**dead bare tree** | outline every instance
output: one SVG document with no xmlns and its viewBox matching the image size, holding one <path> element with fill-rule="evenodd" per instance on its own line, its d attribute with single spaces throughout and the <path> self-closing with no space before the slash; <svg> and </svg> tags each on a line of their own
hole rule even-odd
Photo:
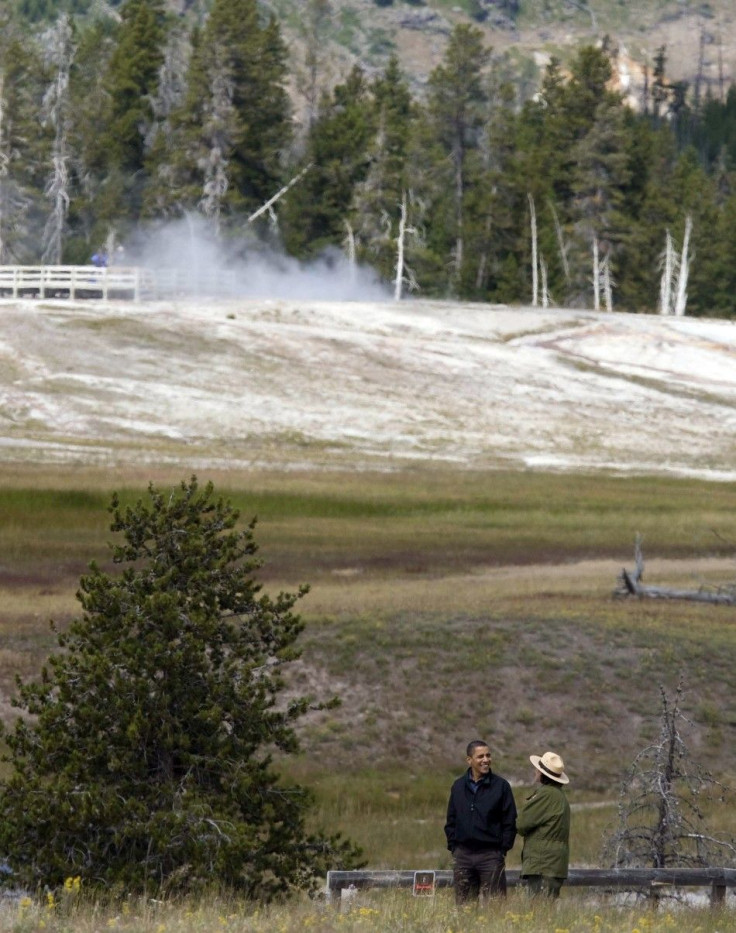
<svg viewBox="0 0 736 933">
<path fill-rule="evenodd" d="M 42 103 L 42 123 L 53 128 L 53 138 L 51 150 L 51 170 L 45 185 L 44 192 L 52 206 L 44 229 L 42 258 L 45 263 L 59 264 L 62 258 L 64 238 L 70 202 L 68 164 L 70 157 L 69 143 L 70 115 L 69 77 L 76 49 L 72 40 L 73 32 L 69 14 L 63 13 L 48 36 L 47 60 L 54 71 L 54 76 L 44 95 Z"/>
<path fill-rule="evenodd" d="M 679 257 L 674 247 L 674 242 L 669 230 L 666 230 L 665 247 L 660 259 L 662 274 L 660 280 L 660 314 L 666 316 L 672 314 L 672 301 L 673 281 L 676 274 L 679 262 Z"/>
<path fill-rule="evenodd" d="M 281 188 L 269 199 L 247 218 L 247 223 L 251 223 L 265 212 L 271 212 L 273 205 L 297 183 L 303 178 L 313 165 L 313 163 L 309 163 L 286 184 Z"/>
<path fill-rule="evenodd" d="M 559 252 L 565 278 L 565 282 L 569 284 L 570 280 L 570 272 L 568 254 L 568 249 L 561 223 L 553 202 L 548 198 L 548 204 L 552 214 L 558 244 Z"/>
<path fill-rule="evenodd" d="M 684 234 L 677 281 L 675 303 L 673 312 L 675 316 L 684 316 L 686 312 L 687 298 L 687 285 L 690 265 L 689 248 L 690 239 L 692 228 L 692 219 L 689 214 L 686 217 Z"/>
<path fill-rule="evenodd" d="M 610 254 L 606 253 L 601 264 L 601 285 L 605 308 L 610 313 L 613 309 L 613 289 L 616 284 L 612 276 L 611 271 Z"/>
<path fill-rule="evenodd" d="M 604 839 L 603 856 L 616 869 L 631 868 L 705 867 L 732 865 L 736 859 L 736 844 L 733 839 L 708 830 L 701 807 L 703 798 L 725 802 L 729 790 L 693 761 L 680 729 L 682 724 L 692 725 L 680 708 L 685 687 L 681 678 L 672 701 L 668 699 L 664 687 L 660 685 L 661 700 L 660 731 L 657 740 L 645 748 L 636 756 L 623 781 L 620 792 L 617 825 Z"/>
<path fill-rule="evenodd" d="M 527 194 L 530 212 L 530 224 L 531 246 L 532 255 L 531 259 L 532 271 L 532 306 L 537 308 L 538 304 L 538 239 L 536 213 L 534 199 L 531 193 Z"/>
<path fill-rule="evenodd" d="M 644 565 L 641 534 L 636 533 L 634 555 L 636 568 L 632 571 L 623 568 L 619 578 L 619 584 L 613 595 L 620 596 L 634 596 L 642 598 L 677 599 L 694 601 L 722 605 L 736 605 L 736 583 L 730 583 L 717 586 L 708 586 L 704 584 L 696 589 L 690 590 L 675 589 L 668 587 L 644 585 L 643 581 L 644 573 Z"/>
<path fill-rule="evenodd" d="M 357 266 L 356 263 L 356 243 L 355 232 L 352 225 L 349 220 L 345 220 L 346 235 L 343 244 L 348 261 L 348 265 L 351 281 L 355 280 Z"/>
<path fill-rule="evenodd" d="M 548 286 L 548 277 L 547 266 L 541 253 L 539 254 L 539 266 L 541 282 L 541 287 L 542 307 L 546 309 L 550 304 L 551 297 Z"/>
<path fill-rule="evenodd" d="M 660 258 L 660 264 L 662 271 L 660 282 L 660 314 L 665 315 L 684 316 L 686 312 L 687 298 L 687 286 L 691 259 L 689 255 L 690 240 L 692 229 L 692 216 L 686 215 L 684 233 L 681 254 L 676 250 L 670 231 L 666 231 L 665 248 Z"/>
<path fill-rule="evenodd" d="M 594 311 L 600 311 L 600 295 L 601 291 L 600 282 L 600 269 L 599 246 L 599 241 L 595 235 L 592 242 L 593 256 L 593 279 Z"/>
</svg>

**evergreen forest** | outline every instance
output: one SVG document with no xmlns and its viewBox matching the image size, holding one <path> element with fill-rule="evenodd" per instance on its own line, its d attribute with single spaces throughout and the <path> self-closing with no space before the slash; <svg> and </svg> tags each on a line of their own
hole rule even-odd
<svg viewBox="0 0 736 933">
<path fill-rule="evenodd" d="M 234 254 L 282 252 L 303 261 L 340 252 L 373 269 L 391 287 L 401 280 L 403 293 L 472 301 L 611 308 L 621 311 L 674 313 L 662 290 L 663 267 L 686 268 L 687 315 L 736 316 L 736 87 L 695 98 L 686 85 L 668 80 L 666 48 L 660 49 L 640 108 L 634 112 L 611 86 L 612 69 L 606 42 L 581 46 L 565 64 L 552 57 L 534 94 L 495 67 L 480 30 L 471 23 L 456 25 L 425 85 L 416 90 L 395 55 L 377 72 L 355 66 L 332 87 L 321 82 L 320 0 L 305 2 L 305 54 L 291 55 L 278 20 L 253 0 L 213 0 L 206 16 L 174 15 L 162 0 L 128 0 L 115 6 L 20 0 L 0 10 L 0 264 L 83 264 L 97 250 L 127 243 L 142 229 L 155 232 L 173 221 L 196 217 Z"/>
</svg>

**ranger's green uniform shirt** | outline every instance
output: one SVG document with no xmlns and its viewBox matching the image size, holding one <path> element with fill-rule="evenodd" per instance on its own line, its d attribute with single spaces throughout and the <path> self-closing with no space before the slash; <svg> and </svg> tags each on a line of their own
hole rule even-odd
<svg viewBox="0 0 736 933">
<path fill-rule="evenodd" d="M 538 875 L 565 879 L 568 875 L 570 819 L 570 807 L 562 787 L 558 785 L 542 784 L 527 798 L 517 818 L 517 832 L 524 837 L 521 876 Z"/>
</svg>

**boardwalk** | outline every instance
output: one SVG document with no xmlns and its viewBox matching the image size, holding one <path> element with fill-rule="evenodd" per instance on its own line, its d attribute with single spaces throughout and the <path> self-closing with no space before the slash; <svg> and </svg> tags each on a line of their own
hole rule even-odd
<svg viewBox="0 0 736 933">
<path fill-rule="evenodd" d="M 100 268 L 93 266 L 0 266 L 0 296 L 16 298 L 117 298 L 137 301 L 155 296 L 156 289 L 151 272 L 137 267 L 122 267 Z"/>
<path fill-rule="evenodd" d="M 134 266 L 116 266 L 99 268 L 92 265 L 78 266 L 52 266 L 8 265 L 0 267 L 0 297 L 24 298 L 117 299 L 139 301 L 188 296 L 229 298 L 240 297 L 247 293 L 247 283 L 242 272 L 204 267 L 150 269 Z"/>
</svg>

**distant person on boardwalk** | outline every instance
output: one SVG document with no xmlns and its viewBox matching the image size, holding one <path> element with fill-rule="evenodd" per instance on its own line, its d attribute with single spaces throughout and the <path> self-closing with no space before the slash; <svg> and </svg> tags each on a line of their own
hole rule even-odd
<svg viewBox="0 0 736 933">
<path fill-rule="evenodd" d="M 91 261 L 93 265 L 99 268 L 106 268 L 108 264 L 108 260 L 107 253 L 103 250 L 95 253 L 91 256 Z"/>
<path fill-rule="evenodd" d="M 453 783 L 450 793 L 445 830 L 448 848 L 453 856 L 453 881 L 456 902 L 459 906 L 471 900 L 506 895 L 505 855 L 513 846 L 516 834 L 516 807 L 509 783 L 491 770 L 492 757 L 488 744 L 480 739 L 468 743 L 466 751 L 467 771 Z"/>
<path fill-rule="evenodd" d="M 568 873 L 569 855 L 570 807 L 563 786 L 569 783 L 562 758 L 554 752 L 548 751 L 541 756 L 531 755 L 530 760 L 535 769 L 537 787 L 527 798 L 518 816 L 517 830 L 524 839 L 522 854 L 521 881 L 531 895 L 543 894 L 551 898 L 557 898 Z"/>
</svg>

